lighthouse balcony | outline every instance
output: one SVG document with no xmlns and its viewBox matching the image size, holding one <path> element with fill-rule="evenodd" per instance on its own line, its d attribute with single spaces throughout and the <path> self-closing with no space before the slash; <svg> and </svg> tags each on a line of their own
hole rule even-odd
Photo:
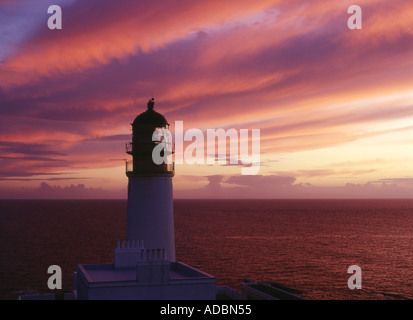
<svg viewBox="0 0 413 320">
<path fill-rule="evenodd" d="M 125 144 L 125 149 L 126 153 L 131 154 L 129 155 L 138 154 L 142 152 L 147 154 L 148 150 L 153 150 L 153 148 L 158 144 L 162 142 L 160 141 L 145 141 L 143 142 L 141 141 L 138 146 L 134 148 L 133 143 L 134 142 L 129 142 Z M 165 142 L 161 141 L 166 145 L 164 145 L 164 149 L 168 156 L 175 153 L 175 145 L 170 142 Z"/>
<path fill-rule="evenodd" d="M 174 174 L 175 166 L 174 167 L 174 162 L 168 163 L 163 163 L 159 165 L 158 165 L 154 163 L 142 162 L 136 163 L 136 160 L 135 163 L 135 167 L 134 165 L 134 161 L 127 161 L 126 164 L 126 176 L 141 175 L 164 174 Z"/>
</svg>

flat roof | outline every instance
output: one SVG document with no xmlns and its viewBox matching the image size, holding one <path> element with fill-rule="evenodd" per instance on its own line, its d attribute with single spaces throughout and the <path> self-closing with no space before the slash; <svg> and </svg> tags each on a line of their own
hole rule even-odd
<svg viewBox="0 0 413 320">
<path fill-rule="evenodd" d="M 79 264 L 78 269 L 86 279 L 90 283 L 115 282 L 136 281 L 137 271 L 135 267 L 129 267 L 115 268 L 113 263 L 109 263 L 105 264 Z M 180 262 L 170 262 L 170 281 L 179 280 L 206 280 L 215 279 L 214 277 L 202 271 Z"/>
</svg>

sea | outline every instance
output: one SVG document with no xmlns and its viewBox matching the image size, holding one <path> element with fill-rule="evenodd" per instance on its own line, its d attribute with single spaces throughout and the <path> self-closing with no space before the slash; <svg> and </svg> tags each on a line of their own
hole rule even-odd
<svg viewBox="0 0 413 320">
<path fill-rule="evenodd" d="M 413 299 L 413 200 L 247 200 L 178 200 L 174 200 L 176 259 L 213 275 L 219 285 L 225 285 L 239 291 L 243 281 L 276 282 L 302 291 L 301 297 L 312 300 L 368 300 Z M 50 293 L 47 283 L 49 265 L 59 265 L 62 270 L 62 291 L 71 292 L 73 284 L 73 274 L 78 264 L 112 263 L 116 241 L 126 238 L 126 222 L 127 200 L 0 200 L 0 300 L 13 300 L 23 293 Z M 361 268 L 361 289 L 350 289 L 347 282 L 352 275 L 348 270 L 353 264 Z"/>
</svg>

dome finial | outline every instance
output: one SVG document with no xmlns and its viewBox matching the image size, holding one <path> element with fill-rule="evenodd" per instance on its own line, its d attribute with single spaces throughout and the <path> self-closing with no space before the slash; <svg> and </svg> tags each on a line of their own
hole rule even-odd
<svg viewBox="0 0 413 320">
<path fill-rule="evenodd" d="M 147 106 L 149 110 L 153 110 L 155 102 L 154 104 L 154 98 L 153 98 L 149 100 Z"/>
</svg>

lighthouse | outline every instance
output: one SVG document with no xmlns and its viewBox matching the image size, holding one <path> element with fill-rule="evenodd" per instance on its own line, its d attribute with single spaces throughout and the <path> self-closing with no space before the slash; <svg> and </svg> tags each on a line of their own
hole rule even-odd
<svg viewBox="0 0 413 320">
<path fill-rule="evenodd" d="M 188 300 L 192 299 L 203 300 L 216 300 L 216 279 L 212 276 L 175 259 L 174 221 L 172 180 L 174 176 L 174 163 L 170 161 L 173 151 L 168 133 L 169 125 L 164 116 L 154 110 L 154 98 L 147 103 L 147 110 L 138 115 L 132 123 L 132 141 L 126 144 L 126 152 L 132 156 L 132 160 L 126 162 L 126 174 L 128 178 L 128 189 L 126 239 L 116 241 L 113 263 L 87 264 L 79 264 L 73 274 L 74 278 L 73 287 L 73 298 L 79 300 Z M 153 155 L 155 149 L 161 151 L 157 154 L 166 161 L 154 161 Z"/>
<path fill-rule="evenodd" d="M 145 247 L 165 250 L 167 259 L 171 262 L 175 261 L 173 198 L 173 189 L 172 180 L 174 176 L 174 164 L 171 160 L 160 164 L 155 163 L 152 156 L 154 148 L 162 142 L 164 146 L 165 158 L 172 156 L 172 149 L 169 141 L 165 141 L 165 137 L 161 133 L 169 129 L 169 125 L 164 116 L 154 110 L 154 97 L 147 104 L 147 110 L 137 116 L 132 124 L 132 142 L 126 143 L 126 152 L 132 156 L 133 160 L 126 163 L 126 173 L 128 180 L 127 225 L 127 233 L 126 237 L 128 241 L 143 241 Z"/>
</svg>

